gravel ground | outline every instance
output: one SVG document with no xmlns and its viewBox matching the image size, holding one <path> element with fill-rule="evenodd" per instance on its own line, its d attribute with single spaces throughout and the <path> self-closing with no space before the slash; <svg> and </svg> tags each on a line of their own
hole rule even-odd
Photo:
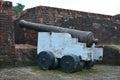
<svg viewBox="0 0 120 80">
<path fill-rule="evenodd" d="M 88 70 L 84 70 L 79 72 L 73 73 L 69 74 L 71 73 L 65 73 L 59 70 L 55 70 L 45 71 L 40 70 L 36 67 L 22 67 L 8 68 L 0 69 L 0 80 L 120 80 L 120 66 L 116 66 L 100 65 L 96 65 L 92 68 L 94 69 Z"/>
</svg>

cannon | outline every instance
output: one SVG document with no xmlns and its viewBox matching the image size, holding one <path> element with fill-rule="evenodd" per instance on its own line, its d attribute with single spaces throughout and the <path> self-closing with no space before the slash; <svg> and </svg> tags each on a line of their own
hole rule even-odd
<svg viewBox="0 0 120 80">
<path fill-rule="evenodd" d="M 43 70 L 54 69 L 58 67 L 61 67 L 64 72 L 70 72 L 68 73 L 79 71 L 85 68 L 88 69 L 92 68 L 93 67 L 95 62 L 97 61 L 101 61 L 103 57 L 103 48 L 96 48 L 94 44 L 98 42 L 98 39 L 95 38 L 93 33 L 89 31 L 81 31 L 73 29 L 64 28 L 56 26 L 42 24 L 34 23 L 29 22 L 24 20 L 20 20 L 19 24 L 20 26 L 25 28 L 30 29 L 37 31 L 38 31 L 38 35 L 37 52 L 37 62 L 39 67 Z"/>
<path fill-rule="evenodd" d="M 19 23 L 20 27 L 23 27 L 37 31 L 41 32 L 39 31 L 50 32 L 54 32 L 67 33 L 72 34 L 70 35 L 74 38 L 78 38 L 79 42 L 81 42 L 86 43 L 87 47 L 91 47 L 91 46 L 93 43 L 97 43 L 98 41 L 99 40 L 95 38 L 93 32 L 87 31 L 83 31 L 72 29 L 59 27 L 57 26 L 47 25 L 43 24 L 33 23 L 23 20 L 22 19 Z"/>
</svg>

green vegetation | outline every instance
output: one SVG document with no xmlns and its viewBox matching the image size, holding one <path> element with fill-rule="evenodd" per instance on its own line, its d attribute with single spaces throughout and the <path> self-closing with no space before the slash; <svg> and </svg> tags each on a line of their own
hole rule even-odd
<svg viewBox="0 0 120 80">
<path fill-rule="evenodd" d="M 116 14 L 115 16 L 120 17 L 120 14 Z"/>
<path fill-rule="evenodd" d="M 15 6 L 13 6 L 13 15 L 16 15 L 17 13 L 22 12 L 25 6 L 25 5 L 20 4 L 22 3 L 17 3 L 17 5 Z"/>
<path fill-rule="evenodd" d="M 71 76 L 71 77 L 75 75 L 82 75 L 90 73 L 94 74 L 98 72 L 100 72 L 96 69 L 90 69 L 77 72 L 73 73 L 66 73 L 58 69 L 50 70 L 48 70 L 44 71 L 38 68 L 34 68 L 32 71 L 39 74 L 44 74 L 42 75 L 49 73 L 55 74 L 59 74 L 67 76 Z"/>
</svg>

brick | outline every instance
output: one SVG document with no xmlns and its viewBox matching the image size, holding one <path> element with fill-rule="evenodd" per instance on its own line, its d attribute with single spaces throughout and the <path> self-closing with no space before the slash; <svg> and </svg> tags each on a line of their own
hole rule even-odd
<svg viewBox="0 0 120 80">
<path fill-rule="evenodd" d="M 98 14 L 90 13 L 79 11 L 70 10 L 57 8 L 43 6 L 40 6 L 26 10 L 26 13 L 19 15 L 20 16 L 15 18 L 20 19 L 18 20 L 15 22 L 18 23 L 19 20 L 22 19 L 24 19 L 33 22 L 45 24 L 55 25 L 69 28 L 69 27 L 80 30 L 90 31 L 94 32 L 95 36 L 100 39 L 100 43 L 98 44 L 120 44 L 120 26 L 120 18 L 118 17 L 111 16 L 107 15 Z M 14 33 L 16 34 L 16 42 L 22 43 L 22 42 L 31 44 L 36 43 L 37 43 L 37 32 L 35 36 L 31 39 L 31 35 L 32 37 L 34 35 L 32 31 L 33 30 L 22 30 L 16 23 L 16 30 L 21 32 L 17 33 L 19 32 Z M 24 36 L 20 34 L 18 33 L 23 33 L 24 35 Z M 21 38 L 17 37 L 20 36 L 21 36 Z M 24 41 L 19 41 L 22 40 Z"/>
<path fill-rule="evenodd" d="M 14 29 L 13 31 L 12 20 L 12 3 L 8 1 L 0 1 L 0 61 L 6 60 L 10 61 L 11 60 L 10 56 L 7 56 L 15 52 L 14 41 L 13 37 L 11 36 L 14 36 L 14 31 L 13 33 Z"/>
</svg>

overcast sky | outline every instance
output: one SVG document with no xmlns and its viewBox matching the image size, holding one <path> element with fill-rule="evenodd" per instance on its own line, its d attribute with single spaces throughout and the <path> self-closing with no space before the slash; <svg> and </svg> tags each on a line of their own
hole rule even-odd
<svg viewBox="0 0 120 80">
<path fill-rule="evenodd" d="M 12 1 L 14 6 L 17 4 L 15 3 L 20 3 L 25 5 L 25 9 L 33 7 L 42 5 L 44 6 L 48 6 L 60 8 L 75 10 L 89 12 L 103 14 L 108 15 L 112 15 L 119 14 L 120 12 L 120 0 L 4 0 L 7 1 Z"/>
</svg>

